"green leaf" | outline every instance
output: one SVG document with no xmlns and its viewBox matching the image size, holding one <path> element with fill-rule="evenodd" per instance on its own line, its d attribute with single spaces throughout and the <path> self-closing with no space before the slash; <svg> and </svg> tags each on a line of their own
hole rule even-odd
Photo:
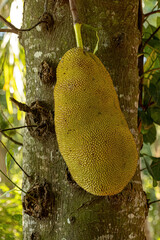
<svg viewBox="0 0 160 240">
<path fill-rule="evenodd" d="M 156 106 L 152 107 L 151 106 L 148 110 L 152 119 L 153 119 L 153 121 L 159 125 L 160 125 L 160 107 Z"/>
<path fill-rule="evenodd" d="M 145 143 L 149 143 L 152 144 L 156 139 L 156 129 L 154 125 L 150 128 L 149 129 L 147 133 L 143 135 L 143 139 Z"/>
<path fill-rule="evenodd" d="M 156 82 L 156 85 L 151 82 L 149 87 L 149 91 L 155 103 L 158 103 L 156 104 L 160 105 L 160 80 L 157 84 Z"/>
<path fill-rule="evenodd" d="M 157 187 L 158 183 L 157 182 L 154 178 L 153 180 L 153 187 Z"/>
<path fill-rule="evenodd" d="M 148 87 L 149 86 L 144 86 L 143 89 L 143 100 L 142 98 L 143 102 L 143 106 L 146 107 L 147 107 L 151 97 Z"/>
<path fill-rule="evenodd" d="M 149 143 L 145 144 L 147 143 L 143 143 L 143 146 L 141 150 L 140 151 L 141 155 L 145 155 L 149 156 L 152 155 L 151 148 L 150 144 Z"/>
<path fill-rule="evenodd" d="M 153 126 L 153 121 L 149 114 L 147 113 L 149 112 L 145 112 L 142 108 L 137 109 L 139 110 L 139 116 L 142 122 L 142 134 L 143 134 L 147 133 L 149 128 Z"/>
<path fill-rule="evenodd" d="M 158 159 L 153 161 L 152 162 L 150 166 L 152 170 L 154 177 L 154 178 L 156 181 L 160 181 L 160 158 L 156 158 Z"/>
<path fill-rule="evenodd" d="M 154 174 L 148 162 L 146 157 L 144 155 L 144 159 L 146 167 L 150 175 L 151 175 L 153 179 L 155 179 Z"/>
<path fill-rule="evenodd" d="M 158 50 L 159 52 L 160 48 L 159 39 L 158 38 L 156 39 L 152 39 L 148 42 L 148 46 L 149 46 L 153 48 L 157 51 Z M 148 40 L 146 38 L 146 40 L 144 42 Z"/>
<path fill-rule="evenodd" d="M 143 37 L 143 41 L 146 42 L 146 41 L 155 30 L 156 28 L 152 25 L 148 23 L 146 27 L 145 26 L 144 24 L 143 29 L 143 34 L 144 32 Z"/>
<path fill-rule="evenodd" d="M 146 77 L 151 73 L 145 73 L 147 71 L 151 69 L 151 66 L 153 69 L 154 65 L 154 64 L 157 58 L 157 52 L 156 54 L 155 50 L 156 49 L 152 50 L 151 54 L 149 55 L 144 65 L 144 70 L 145 76 Z"/>
<path fill-rule="evenodd" d="M 12 219 L 16 221 L 20 224 L 22 223 L 22 215 L 20 214 L 16 214 L 12 216 Z"/>
<path fill-rule="evenodd" d="M 4 129 L 8 127 L 8 124 L 4 118 L 2 114 L 2 112 L 0 112 L 0 129 Z M 3 111 L 1 109 L 0 107 L 0 111 Z"/>
<path fill-rule="evenodd" d="M 12 158 L 9 153 L 8 151 L 5 156 L 5 162 L 7 170 L 7 173 L 10 169 L 11 164 L 12 162 Z M 10 152 L 13 156 L 13 150 L 10 150 Z"/>
<path fill-rule="evenodd" d="M 154 157 L 150 155 L 147 156 L 152 160 L 156 162 L 159 161 L 160 161 L 160 158 Z"/>
<path fill-rule="evenodd" d="M 157 17 L 157 26 L 160 26 L 160 17 Z"/>
<path fill-rule="evenodd" d="M 11 234 L 6 233 L 5 238 L 6 236 L 6 240 L 13 240 L 13 235 Z M 7 226 L 6 227 L 7 229 Z"/>
<path fill-rule="evenodd" d="M 160 158 L 155 157 L 148 155 L 144 153 L 145 154 L 141 154 L 142 158 L 143 157 L 148 171 L 155 181 L 160 181 Z"/>
</svg>

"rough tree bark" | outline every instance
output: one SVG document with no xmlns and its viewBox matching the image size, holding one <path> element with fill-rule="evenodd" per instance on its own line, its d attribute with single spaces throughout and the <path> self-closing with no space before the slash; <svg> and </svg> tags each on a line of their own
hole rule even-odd
<svg viewBox="0 0 160 240">
<path fill-rule="evenodd" d="M 145 240 L 144 228 L 147 211 L 146 197 L 143 191 L 139 171 L 138 169 L 134 178 L 120 194 L 110 197 L 100 197 L 89 194 L 79 187 L 69 181 L 66 176 L 66 165 L 59 152 L 55 134 L 51 134 L 48 138 L 41 139 L 31 136 L 29 131 L 25 130 L 24 143 L 23 168 L 33 177 L 29 181 L 24 175 L 23 184 L 24 191 L 27 191 L 35 184 L 44 186 L 45 181 L 48 183 L 52 192 L 50 199 L 52 205 L 52 209 L 47 217 L 30 216 L 24 213 L 24 239 L 67 240 L 101 240 L 105 239 L 112 240 L 127 240 L 131 239 L 140 240 Z M 101 60 L 111 74 L 120 102 L 122 111 L 123 111 L 129 125 L 130 129 L 136 140 L 138 149 L 139 145 L 137 126 L 138 88 L 139 83 L 137 57 L 138 47 L 140 43 L 140 33 L 138 27 L 138 18 L 139 0 L 100 1 L 94 0 L 77 0 L 77 5 L 80 17 L 83 22 L 98 28 L 100 41 L 97 55 Z M 44 28 L 38 27 L 30 32 L 26 32 L 22 34 L 21 42 L 25 49 L 27 73 L 26 78 L 26 100 L 28 105 L 37 100 L 43 101 L 49 105 L 52 109 L 54 108 L 53 95 L 53 87 L 49 84 L 43 83 L 40 78 L 38 73 L 41 68 L 41 64 L 44 60 L 49 62 L 53 66 L 54 70 L 60 59 L 67 50 L 75 46 L 75 39 L 69 5 L 67 0 L 48 0 L 48 12 L 53 16 L 54 22 L 52 31 L 48 31 Z M 23 28 L 29 27 L 36 22 L 43 13 L 44 7 L 44 1 L 40 0 L 24 0 L 24 11 Z M 87 49 L 93 50 L 96 42 L 95 33 L 89 30 L 83 30 L 83 36 L 84 44 Z"/>
</svg>

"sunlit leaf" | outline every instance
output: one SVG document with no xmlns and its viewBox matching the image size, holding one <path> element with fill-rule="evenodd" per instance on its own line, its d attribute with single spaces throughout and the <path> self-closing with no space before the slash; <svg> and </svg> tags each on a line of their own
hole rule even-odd
<svg viewBox="0 0 160 240">
<path fill-rule="evenodd" d="M 152 67 L 154 67 L 154 64 L 157 58 L 157 54 L 156 54 L 155 50 L 152 50 L 151 54 L 150 55 L 147 59 L 146 63 L 144 65 L 144 72 L 146 72 Z M 150 73 L 145 74 L 148 75 L 144 77 L 147 77 L 149 74 Z"/>
<path fill-rule="evenodd" d="M 7 170 L 7 173 L 10 169 L 11 164 L 12 162 L 12 158 L 9 153 L 9 152 L 7 152 L 5 158 L 5 162 Z M 13 156 L 13 153 L 14 155 L 13 150 L 10 150 L 10 152 Z"/>
<path fill-rule="evenodd" d="M 11 115 L 13 112 L 13 108 L 12 103 L 10 99 L 10 91 L 8 90 L 6 90 L 6 99 L 8 110 L 8 111 Z"/>
<path fill-rule="evenodd" d="M 160 26 L 160 17 L 157 17 L 157 26 Z"/>
<path fill-rule="evenodd" d="M 150 145 L 149 143 L 145 144 L 147 143 L 143 143 L 143 146 L 141 150 L 140 149 L 140 154 L 143 155 L 147 155 L 151 156 L 152 154 L 151 150 Z"/>
</svg>

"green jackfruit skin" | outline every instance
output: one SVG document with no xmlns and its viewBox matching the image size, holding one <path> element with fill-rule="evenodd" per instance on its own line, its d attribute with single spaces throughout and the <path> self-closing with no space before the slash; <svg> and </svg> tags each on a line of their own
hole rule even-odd
<svg viewBox="0 0 160 240">
<path fill-rule="evenodd" d="M 102 63 L 94 54 L 86 52 L 80 48 L 73 48 L 65 53 L 57 67 L 57 82 L 54 89 L 55 111 L 55 127 L 59 148 L 73 178 L 83 189 L 95 195 L 113 195 L 121 192 L 131 179 L 136 171 L 138 155 L 135 142 L 122 112 L 121 111 L 117 95 L 113 85 L 112 79 Z"/>
</svg>

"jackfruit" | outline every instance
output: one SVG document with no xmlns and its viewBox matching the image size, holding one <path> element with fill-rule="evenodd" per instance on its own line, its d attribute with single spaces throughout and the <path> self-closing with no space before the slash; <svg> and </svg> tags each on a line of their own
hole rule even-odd
<svg viewBox="0 0 160 240">
<path fill-rule="evenodd" d="M 57 69 L 57 82 L 54 89 L 55 111 L 55 127 L 57 139 L 60 151 L 64 159 L 73 178 L 81 188 L 95 195 L 113 195 L 121 192 L 131 179 L 136 171 L 138 155 L 135 143 L 124 116 L 121 111 L 117 95 L 111 78 L 108 72 L 97 56 L 91 53 L 85 51 L 81 48 L 73 48 L 66 52 L 59 63 Z"/>
</svg>

